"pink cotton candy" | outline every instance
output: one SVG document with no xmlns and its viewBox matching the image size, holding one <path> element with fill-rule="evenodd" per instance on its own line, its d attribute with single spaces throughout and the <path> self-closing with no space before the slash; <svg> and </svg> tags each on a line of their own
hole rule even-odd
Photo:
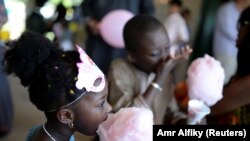
<svg viewBox="0 0 250 141">
<path fill-rule="evenodd" d="M 206 115 L 210 113 L 210 108 L 202 101 L 194 99 L 190 100 L 189 99 L 188 106 L 188 115 L 187 124 L 190 125 L 194 125 L 200 122 L 201 122 L 201 121 Z"/>
<path fill-rule="evenodd" d="M 153 116 L 152 112 L 148 109 L 144 108 L 138 108 L 133 107 L 129 108 L 124 108 L 120 109 L 117 113 L 111 114 L 109 114 L 108 119 L 100 125 L 98 130 L 97 131 L 98 134 L 100 138 L 100 141 L 152 141 L 153 137 L 152 138 L 153 122 Z"/>
<path fill-rule="evenodd" d="M 187 84 L 188 82 L 188 94 L 190 99 L 196 99 L 202 101 L 208 105 L 208 106 L 212 106 L 213 105 L 222 98 L 223 83 L 225 75 L 224 76 L 224 71 L 219 61 L 215 60 L 212 56 L 206 55 L 204 57 L 194 60 L 190 66 L 187 73 L 188 75 Z"/>
</svg>

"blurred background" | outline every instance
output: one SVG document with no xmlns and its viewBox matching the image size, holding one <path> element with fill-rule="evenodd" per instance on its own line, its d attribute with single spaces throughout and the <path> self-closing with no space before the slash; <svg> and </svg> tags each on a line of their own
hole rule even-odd
<svg viewBox="0 0 250 141">
<path fill-rule="evenodd" d="M 56 31 L 60 32 L 66 31 L 65 38 L 69 39 L 70 43 L 78 44 L 84 47 L 86 38 L 85 27 L 86 23 L 85 22 L 87 17 L 81 16 L 81 3 L 85 0 L 48 0 L 44 2 L 43 6 L 38 9 L 49 27 L 44 34 L 51 40 L 55 40 L 58 34 Z M 194 50 L 191 59 L 194 59 L 207 53 L 212 55 L 211 47 L 215 18 L 216 11 L 218 8 L 225 0 L 183 0 L 183 7 L 190 10 L 190 16 L 189 20 L 190 30 L 190 45 Z M 27 90 L 22 87 L 18 79 L 12 76 L 8 76 L 7 80 L 10 85 L 10 89 L 12 96 L 14 114 L 13 125 L 10 133 L 0 139 L 4 141 L 11 141 L 24 140 L 30 127 L 36 124 L 42 123 L 45 121 L 43 113 L 37 110 L 33 104 L 29 100 Z M 25 22 L 28 16 L 38 8 L 34 0 L 4 0 L 8 18 L 7 22 L 0 28 L 0 42 L 6 42 L 9 40 L 16 39 L 25 29 Z M 156 17 L 163 23 L 167 16 L 168 4 L 169 0 L 154 0 L 156 12 Z M 60 15 L 58 9 L 61 5 L 65 11 L 64 16 L 64 24 L 59 31 L 55 25 L 55 24 Z M 76 134 L 77 140 L 90 140 L 93 138 L 82 135 Z M 65 43 L 63 45 L 69 45 L 69 42 Z"/>
</svg>

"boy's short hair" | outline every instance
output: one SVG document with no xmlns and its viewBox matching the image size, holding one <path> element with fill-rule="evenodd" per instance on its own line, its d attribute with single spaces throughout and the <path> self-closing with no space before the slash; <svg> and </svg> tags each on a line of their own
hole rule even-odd
<svg viewBox="0 0 250 141">
<path fill-rule="evenodd" d="M 165 28 L 161 22 L 152 16 L 140 14 L 141 15 L 138 15 L 129 20 L 125 25 L 123 32 L 123 36 L 125 45 L 125 49 L 128 51 L 132 51 L 132 52 L 136 50 L 136 48 L 140 46 L 140 41 L 144 39 L 147 35 L 157 30 L 162 29 L 160 30 L 165 30 L 165 31 L 167 35 L 167 32 Z"/>
</svg>

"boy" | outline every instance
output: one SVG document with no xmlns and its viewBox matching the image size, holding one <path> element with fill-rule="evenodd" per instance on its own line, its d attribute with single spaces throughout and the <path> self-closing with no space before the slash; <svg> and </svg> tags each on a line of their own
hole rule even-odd
<svg viewBox="0 0 250 141">
<path fill-rule="evenodd" d="M 169 119 L 164 123 L 171 124 L 176 124 L 181 119 L 185 119 L 186 115 L 179 111 L 173 92 L 174 86 L 172 79 L 171 71 L 177 62 L 176 60 L 184 56 L 189 54 L 192 50 L 188 47 L 183 48 L 173 56 L 169 55 L 170 44 L 167 32 L 165 28 L 158 20 L 153 17 L 145 15 L 137 15 L 125 24 L 123 35 L 125 44 L 125 48 L 128 54 L 127 59 L 117 59 L 112 62 L 108 75 L 110 87 L 108 100 L 113 107 L 114 111 L 118 111 L 121 107 L 145 107 L 151 109 L 154 115 L 154 124 L 163 124 L 165 116 Z"/>
</svg>

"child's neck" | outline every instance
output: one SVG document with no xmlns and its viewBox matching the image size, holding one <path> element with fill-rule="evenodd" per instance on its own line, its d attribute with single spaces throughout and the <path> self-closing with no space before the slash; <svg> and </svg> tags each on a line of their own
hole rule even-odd
<svg viewBox="0 0 250 141">
<path fill-rule="evenodd" d="M 51 140 L 58 141 L 69 141 L 70 137 L 73 135 L 72 131 L 68 130 L 70 129 L 64 129 L 66 128 L 62 125 L 57 123 L 51 122 L 47 122 L 43 125 L 43 129 L 47 135 L 48 135 Z"/>
</svg>

